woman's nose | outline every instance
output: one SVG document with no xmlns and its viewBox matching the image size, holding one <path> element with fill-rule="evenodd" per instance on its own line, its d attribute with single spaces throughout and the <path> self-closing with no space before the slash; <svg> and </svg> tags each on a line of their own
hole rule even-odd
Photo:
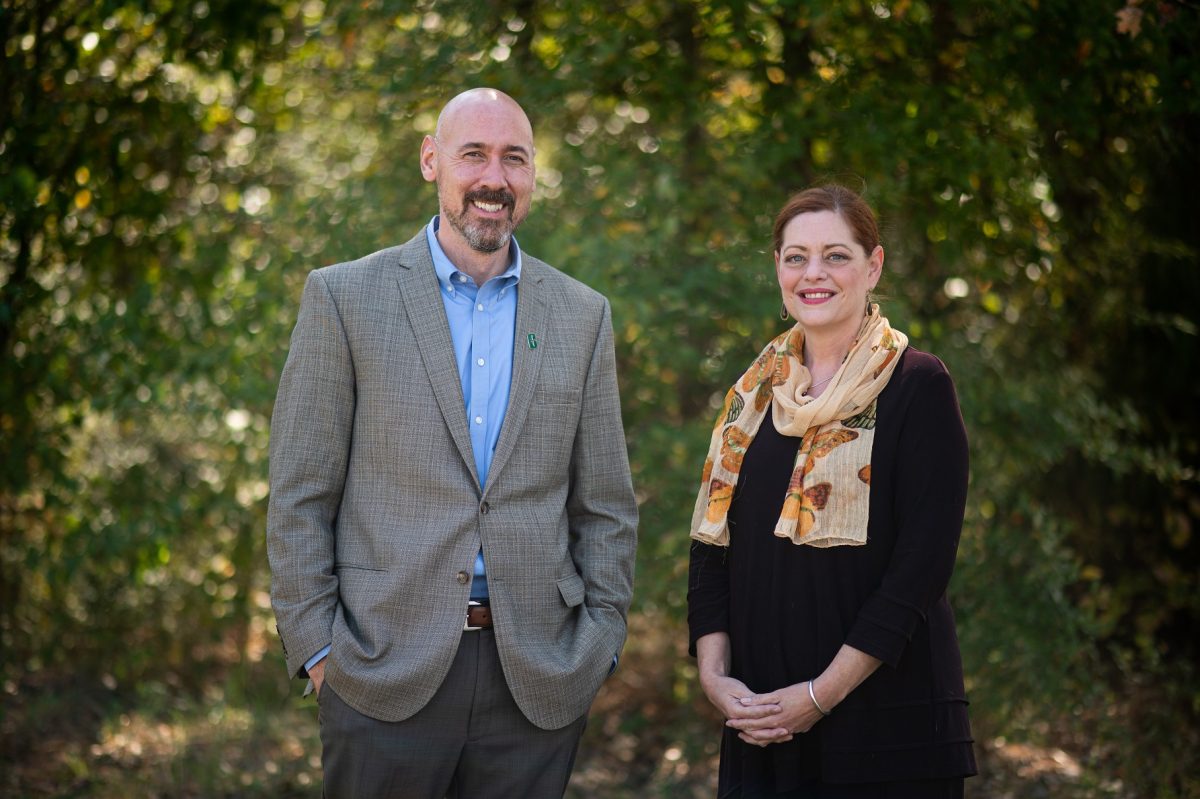
<svg viewBox="0 0 1200 799">
<path fill-rule="evenodd" d="M 807 257 L 803 266 L 803 273 L 805 277 L 812 278 L 817 278 L 823 275 L 824 271 L 824 267 L 823 260 L 819 254 L 814 254 Z"/>
</svg>

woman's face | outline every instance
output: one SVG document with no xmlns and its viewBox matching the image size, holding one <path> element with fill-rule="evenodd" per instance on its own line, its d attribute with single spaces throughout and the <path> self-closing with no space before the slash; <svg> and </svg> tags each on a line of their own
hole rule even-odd
<svg viewBox="0 0 1200 799">
<path fill-rule="evenodd" d="M 810 337 L 844 337 L 851 341 L 857 332 L 865 312 L 868 292 L 875 287 L 881 274 L 884 255 L 883 248 L 877 245 L 871 253 L 866 253 L 840 214 L 832 211 L 802 213 L 788 222 L 784 229 L 781 250 L 775 254 L 776 271 L 784 303 L 791 315 L 801 323 Z"/>
</svg>

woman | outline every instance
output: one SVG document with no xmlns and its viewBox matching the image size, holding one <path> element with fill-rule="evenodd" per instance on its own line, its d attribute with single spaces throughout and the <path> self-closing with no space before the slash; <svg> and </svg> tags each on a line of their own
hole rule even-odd
<svg viewBox="0 0 1200 799">
<path fill-rule="evenodd" d="M 938 799 L 963 796 L 963 778 L 976 773 L 954 619 L 946 597 L 963 519 L 968 471 L 967 441 L 951 378 L 938 358 L 910 347 L 869 299 L 885 261 L 873 212 L 856 193 L 832 184 L 798 193 L 783 207 L 774 226 L 774 258 L 785 318 L 795 317 L 795 326 L 771 342 L 729 392 L 712 437 L 693 520 L 689 588 L 689 627 L 704 692 L 727 720 L 721 753 L 719 797 L 849 797 Z"/>
</svg>

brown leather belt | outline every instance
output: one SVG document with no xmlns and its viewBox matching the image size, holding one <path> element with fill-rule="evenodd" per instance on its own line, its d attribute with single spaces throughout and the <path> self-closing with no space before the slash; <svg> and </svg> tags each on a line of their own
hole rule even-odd
<svg viewBox="0 0 1200 799">
<path fill-rule="evenodd" d="M 490 607 L 477 604 L 470 604 L 467 611 L 464 628 L 464 631 L 470 631 L 484 629 L 490 629 L 493 625 Z"/>
</svg>

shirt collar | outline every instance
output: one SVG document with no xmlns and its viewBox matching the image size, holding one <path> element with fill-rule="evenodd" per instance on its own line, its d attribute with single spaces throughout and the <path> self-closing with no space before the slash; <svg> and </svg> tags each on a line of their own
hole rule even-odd
<svg viewBox="0 0 1200 799">
<path fill-rule="evenodd" d="M 454 276 L 461 274 L 465 276 L 470 280 L 469 276 L 459 270 L 450 260 L 441 247 L 436 236 L 440 223 L 439 216 L 435 215 L 431 220 L 426 230 L 428 242 L 438 281 L 444 286 L 452 286 L 458 283 Z M 522 266 L 522 254 L 514 235 L 510 240 L 509 250 L 510 258 L 508 269 L 498 277 L 502 280 L 514 283 L 518 282 L 521 274 Z"/>
</svg>

